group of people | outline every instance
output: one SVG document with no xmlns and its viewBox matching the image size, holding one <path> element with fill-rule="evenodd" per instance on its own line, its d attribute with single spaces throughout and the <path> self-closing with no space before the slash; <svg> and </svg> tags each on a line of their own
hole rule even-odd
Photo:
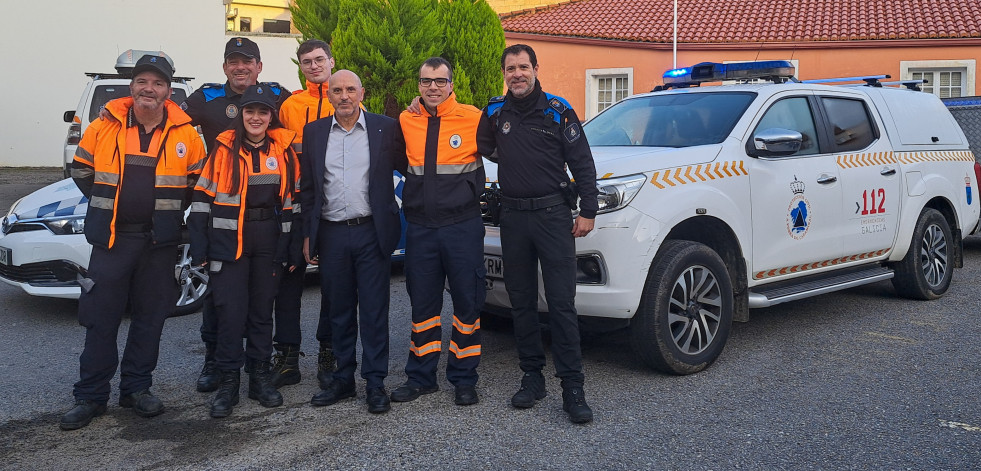
<svg viewBox="0 0 981 471">
<path fill-rule="evenodd" d="M 318 392 L 310 401 L 316 407 L 355 397 L 356 341 L 362 340 L 361 370 L 369 413 L 387 413 L 391 401 L 407 402 L 438 390 L 437 367 L 443 349 L 441 319 L 444 287 L 448 287 L 453 306 L 452 331 L 447 351 L 446 378 L 454 387 L 454 402 L 462 407 L 479 403 L 477 371 L 481 356 L 480 313 L 485 297 L 481 197 L 485 181 L 483 157 L 498 163 L 502 193 L 501 234 L 506 286 L 511 303 L 522 378 L 510 404 L 528 409 L 545 396 L 545 355 L 538 317 L 538 266 L 544 281 L 556 374 L 561 380 L 563 407 L 573 423 L 589 423 L 594 415 L 586 402 L 575 301 L 575 238 L 589 234 L 598 208 L 595 168 L 577 116 L 565 99 L 542 92 L 534 49 L 524 44 L 505 48 L 500 62 L 508 92 L 481 110 L 455 101 L 452 64 L 440 57 L 429 58 L 419 67 L 419 98 L 395 120 L 363 109 L 364 87 L 355 72 L 334 69 L 330 45 L 320 40 L 305 41 L 296 52 L 307 87 L 291 94 L 278 84 L 257 81 L 262 65 L 258 46 L 247 38 L 233 38 L 226 44 L 223 67 L 227 82 L 204 85 L 179 106 L 168 100 L 174 69 L 164 57 L 144 56 L 134 66 L 130 97 L 113 100 L 84 133 L 72 166 L 72 176 L 89 201 L 85 236 L 93 247 L 87 285 L 79 299 L 79 323 L 87 328 L 73 407 L 60 420 L 62 430 L 80 429 L 105 412 L 112 378 L 120 367 L 119 405 L 147 418 L 164 413 L 165 404 L 150 391 L 164 322 L 174 307 L 177 294 L 173 272 L 175 246 L 182 242 L 185 210 L 192 263 L 207 268 L 213 293 L 203 310 L 201 332 L 206 358 L 197 383 L 198 392 L 215 392 L 209 414 L 216 419 L 230 415 L 239 401 L 241 367 L 249 374 L 248 397 L 269 408 L 283 405 L 279 388 L 300 382 L 300 301 L 307 264 L 319 266 L 322 296 L 318 330 Z M 397 169 L 405 178 L 402 208 L 407 222 L 405 271 L 412 323 L 405 382 L 388 394 L 390 259 L 400 237 L 400 218 L 391 178 Z M 132 318 L 121 363 L 116 346 L 117 332 L 128 305 Z M 578 190 L 579 214 L 573 219 L 575 200 L 567 168 Z"/>
</svg>

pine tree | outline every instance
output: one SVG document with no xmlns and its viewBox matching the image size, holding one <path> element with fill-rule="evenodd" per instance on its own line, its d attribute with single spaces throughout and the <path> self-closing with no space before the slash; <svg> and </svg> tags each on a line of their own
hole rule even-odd
<svg viewBox="0 0 981 471">
<path fill-rule="evenodd" d="M 458 101 L 480 107 L 485 106 L 490 98 L 501 94 L 503 86 L 503 78 L 500 71 L 500 56 L 505 46 L 504 34 L 498 16 L 485 0 L 440 0 L 441 14 L 444 27 L 445 40 L 442 55 L 454 66 L 454 87 Z"/>
<path fill-rule="evenodd" d="M 294 0 L 289 7 L 294 24 L 303 36 L 303 40 L 318 39 L 331 43 L 333 33 L 337 25 L 337 14 L 339 0 Z"/>
</svg>

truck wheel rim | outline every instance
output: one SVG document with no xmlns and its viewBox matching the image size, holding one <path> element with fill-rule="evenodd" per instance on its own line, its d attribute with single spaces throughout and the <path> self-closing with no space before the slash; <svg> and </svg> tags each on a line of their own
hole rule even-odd
<svg viewBox="0 0 981 471">
<path fill-rule="evenodd" d="M 717 279 L 713 272 L 704 266 L 692 266 L 685 270 L 677 279 L 674 285 L 669 302 L 668 323 L 672 339 L 675 345 L 682 353 L 692 355 L 703 352 L 712 344 L 719 329 L 722 311 L 722 297 Z"/>
<path fill-rule="evenodd" d="M 948 267 L 948 255 L 946 238 L 942 229 L 937 224 L 931 224 L 924 233 L 920 253 L 921 266 L 925 281 L 932 287 L 939 286 L 945 278 Z"/>
</svg>

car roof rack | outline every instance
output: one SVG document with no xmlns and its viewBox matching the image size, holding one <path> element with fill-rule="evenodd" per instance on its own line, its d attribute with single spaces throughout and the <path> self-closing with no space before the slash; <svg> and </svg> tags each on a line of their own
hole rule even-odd
<svg viewBox="0 0 981 471">
<path fill-rule="evenodd" d="M 132 74 L 121 74 L 116 72 L 110 73 L 98 73 L 86 72 L 85 75 L 92 78 L 96 80 L 103 79 L 132 79 Z M 193 79 L 193 77 L 184 77 L 177 76 L 173 77 L 173 82 L 186 83 Z"/>
</svg>

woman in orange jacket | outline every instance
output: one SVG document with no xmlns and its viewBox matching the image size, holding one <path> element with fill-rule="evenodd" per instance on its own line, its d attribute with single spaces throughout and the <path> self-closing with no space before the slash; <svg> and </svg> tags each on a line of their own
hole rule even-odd
<svg viewBox="0 0 981 471">
<path fill-rule="evenodd" d="M 244 364 L 249 375 L 248 396 L 266 407 L 279 407 L 284 399 L 271 383 L 269 361 L 272 351 L 273 303 L 283 268 L 294 270 L 302 257 L 298 236 L 300 232 L 293 218 L 299 164 L 291 147 L 296 133 L 282 127 L 275 112 L 273 94 L 262 84 L 248 87 L 243 95 L 240 115 L 225 132 L 219 135 L 195 189 L 188 223 L 191 234 L 191 254 L 194 264 L 208 265 L 218 321 L 218 342 L 215 357 L 221 376 L 220 386 L 211 406 L 211 417 L 227 417 L 239 400 L 240 369 Z M 241 340 L 244 336 L 247 340 L 244 352 Z"/>
</svg>

